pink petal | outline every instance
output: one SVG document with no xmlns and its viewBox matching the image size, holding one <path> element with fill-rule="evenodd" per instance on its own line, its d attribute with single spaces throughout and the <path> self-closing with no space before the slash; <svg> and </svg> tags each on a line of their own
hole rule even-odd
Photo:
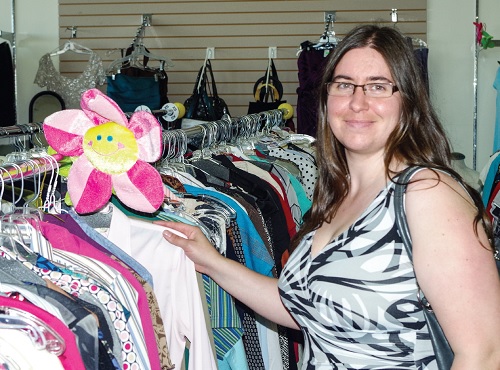
<svg viewBox="0 0 500 370">
<path fill-rule="evenodd" d="M 43 126 L 44 134 L 49 145 L 59 153 L 68 156 L 77 156 L 83 153 L 82 144 L 83 136 L 88 129 L 95 126 L 94 125 L 82 110 L 69 109 L 56 112 L 48 116 L 44 121 Z"/>
<path fill-rule="evenodd" d="M 145 162 L 140 160 L 126 173 L 112 176 L 113 185 L 116 195 L 126 206 L 139 211 L 148 213 L 152 213 L 159 209 L 164 199 L 164 190 L 162 180 L 157 170 Z"/>
<path fill-rule="evenodd" d="M 111 197 L 112 188 L 112 184 L 110 175 L 104 173 L 94 168 L 91 163 L 87 160 L 85 156 L 81 156 L 75 161 L 70 169 L 68 177 L 68 191 L 76 212 L 82 214 L 94 212 L 104 207 Z"/>
<path fill-rule="evenodd" d="M 147 162 L 154 162 L 160 158 L 162 151 L 162 128 L 158 121 L 151 113 L 144 111 L 138 111 L 133 114 L 130 119 L 127 127 L 133 132 L 138 144 L 139 150 L 139 158 Z"/>
<path fill-rule="evenodd" d="M 97 89 L 90 89 L 82 94 L 81 101 L 81 106 L 86 115 L 97 125 L 111 121 L 126 127 L 128 121 L 125 115 L 117 103 Z"/>
</svg>

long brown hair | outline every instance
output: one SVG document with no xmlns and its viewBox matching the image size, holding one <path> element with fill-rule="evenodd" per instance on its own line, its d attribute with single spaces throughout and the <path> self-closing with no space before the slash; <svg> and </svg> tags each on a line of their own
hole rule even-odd
<svg viewBox="0 0 500 370">
<path fill-rule="evenodd" d="M 389 172 L 389 164 L 394 161 L 411 165 L 420 165 L 445 169 L 457 175 L 450 167 L 451 152 L 450 145 L 442 126 L 431 104 L 428 91 L 417 63 L 411 43 L 396 28 L 362 25 L 351 30 L 330 55 L 325 67 L 321 85 L 318 87 L 319 105 L 317 137 L 317 153 L 318 177 L 313 197 L 313 205 L 306 215 L 301 229 L 292 240 L 291 251 L 296 247 L 305 234 L 321 226 L 323 222 L 330 222 L 350 190 L 349 173 L 345 155 L 345 148 L 334 136 L 327 121 L 327 104 L 328 96 L 325 85 L 332 80 L 337 64 L 348 51 L 359 48 L 370 47 L 380 53 L 386 62 L 401 96 L 401 115 L 399 123 L 389 137 L 385 147 L 385 155 L 384 160 L 387 178 L 391 178 L 397 174 Z M 474 201 L 479 210 L 475 225 L 480 220 L 487 221 L 484 215 L 482 203 L 475 197 Z"/>
</svg>

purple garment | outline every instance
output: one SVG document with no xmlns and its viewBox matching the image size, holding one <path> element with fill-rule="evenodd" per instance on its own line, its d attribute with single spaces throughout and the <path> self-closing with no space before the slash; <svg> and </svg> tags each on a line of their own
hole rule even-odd
<svg viewBox="0 0 500 370">
<path fill-rule="evenodd" d="M 300 54 L 297 62 L 298 66 L 298 74 L 299 86 L 297 89 L 297 107 L 296 111 L 297 117 L 297 133 L 303 134 L 307 134 L 311 136 L 316 137 L 318 107 L 318 88 L 320 87 L 323 71 L 326 63 L 325 50 L 318 50 L 310 48 L 304 48 Z"/>
<path fill-rule="evenodd" d="M 423 80 L 425 85 L 427 89 L 428 92 L 429 90 L 429 86 L 428 65 L 428 57 L 429 49 L 427 48 L 418 48 L 414 50 L 414 52 L 415 56 L 419 65 Z"/>
</svg>

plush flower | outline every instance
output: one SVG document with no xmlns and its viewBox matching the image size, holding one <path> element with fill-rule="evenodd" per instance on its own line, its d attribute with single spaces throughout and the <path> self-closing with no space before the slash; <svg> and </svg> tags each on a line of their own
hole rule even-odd
<svg viewBox="0 0 500 370">
<path fill-rule="evenodd" d="M 77 157 L 70 169 L 68 176 L 68 193 L 77 213 L 89 213 L 97 211 L 106 205 L 113 192 L 126 206 L 139 211 L 151 213 L 157 210 L 164 201 L 164 189 L 160 174 L 148 162 L 154 162 L 160 158 L 162 150 L 161 125 L 151 113 L 143 111 L 136 112 L 128 119 L 116 103 L 97 89 L 90 89 L 83 94 L 81 100 L 81 109 L 69 109 L 56 112 L 46 118 L 43 125 L 47 142 L 56 152 L 64 156 Z"/>
</svg>

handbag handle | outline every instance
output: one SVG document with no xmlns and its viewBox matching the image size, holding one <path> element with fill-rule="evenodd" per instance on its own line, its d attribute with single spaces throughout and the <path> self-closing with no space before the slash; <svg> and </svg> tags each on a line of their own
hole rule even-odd
<svg viewBox="0 0 500 370">
<path fill-rule="evenodd" d="M 207 59 L 206 66 L 206 70 L 210 75 L 210 82 L 207 77 L 207 79 L 206 84 L 207 82 L 207 87 L 211 89 L 213 98 L 214 97 L 218 97 L 218 91 L 217 93 L 216 83 L 214 77 L 213 71 L 210 59 Z"/>
<path fill-rule="evenodd" d="M 207 72 L 206 68 L 209 64 L 209 59 L 200 69 L 197 76 L 196 82 L 193 89 L 192 98 L 193 103 L 189 107 L 185 115 L 186 119 L 192 117 L 197 108 L 197 104 L 199 103 L 201 98 L 207 108 L 208 113 L 210 117 L 215 117 L 215 114 L 212 102 L 209 98 L 207 91 Z M 211 70 L 211 64 L 210 66 L 210 72 Z"/>
<path fill-rule="evenodd" d="M 278 77 L 277 71 L 274 62 L 272 58 L 270 58 L 268 67 L 264 76 L 258 79 L 254 85 L 253 91 L 254 97 L 256 101 L 267 102 L 270 95 L 273 101 L 277 102 L 281 100 L 283 95 L 283 87 Z"/>
</svg>

